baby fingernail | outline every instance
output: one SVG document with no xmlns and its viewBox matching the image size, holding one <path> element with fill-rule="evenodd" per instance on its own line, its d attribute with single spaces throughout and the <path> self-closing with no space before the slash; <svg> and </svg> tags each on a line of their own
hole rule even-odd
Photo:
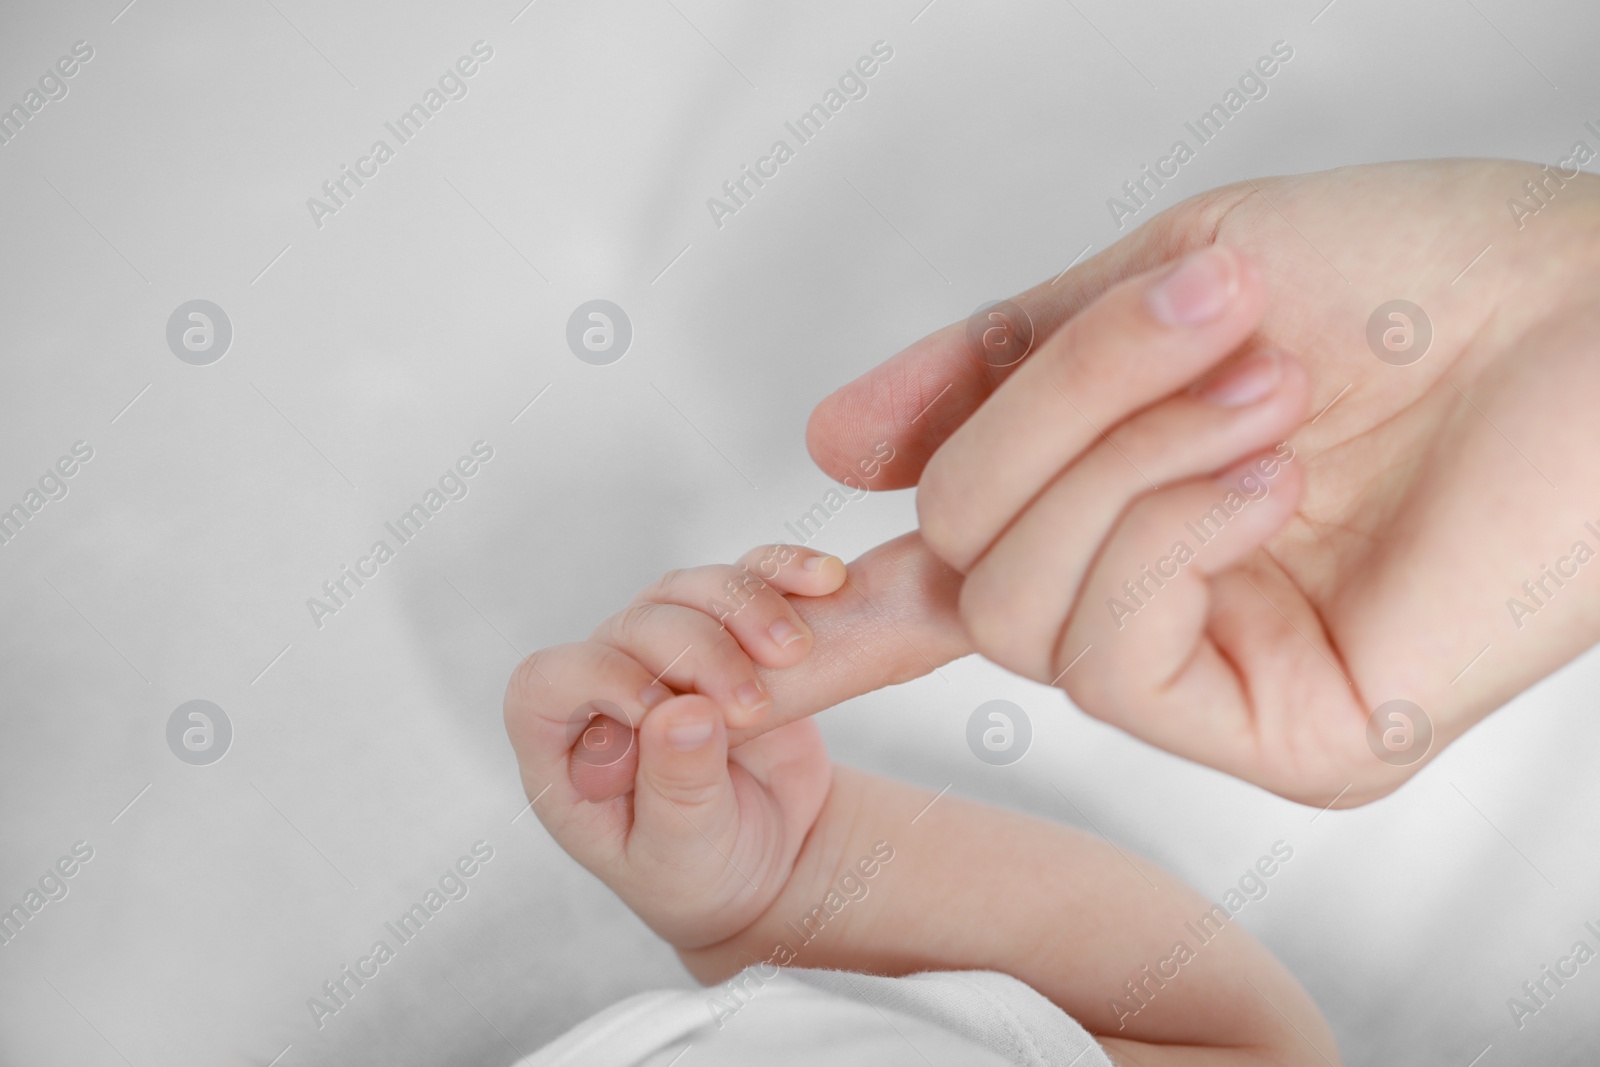
<svg viewBox="0 0 1600 1067">
<path fill-rule="evenodd" d="M 830 555 L 814 555 L 807 558 L 803 564 L 803 568 L 808 571 L 819 571 L 828 561 L 837 558 Z"/>
<path fill-rule="evenodd" d="M 713 733 L 714 723 L 710 716 L 702 711 L 694 711 L 680 716 L 666 731 L 666 740 L 672 748 L 683 752 L 693 751 L 703 746 Z"/>
<path fill-rule="evenodd" d="M 659 683 L 652 683 L 641 690 L 638 696 L 641 704 L 648 710 L 653 708 L 658 704 L 667 699 L 672 695 L 671 691 Z"/>
<path fill-rule="evenodd" d="M 1195 326 L 1215 319 L 1223 312 L 1237 291 L 1238 279 L 1231 255 L 1216 246 L 1211 246 L 1187 256 L 1177 267 L 1154 285 L 1147 295 L 1147 304 L 1158 321 L 1170 326 Z"/>
<path fill-rule="evenodd" d="M 1196 393 L 1206 401 L 1224 407 L 1241 407 L 1255 402 L 1271 394 L 1278 386 L 1282 377 L 1282 364 L 1279 352 L 1268 350 L 1238 362 L 1213 379 L 1200 384 Z"/>
<path fill-rule="evenodd" d="M 780 618 L 769 626 L 769 633 L 772 639 L 781 649 L 805 637 L 802 632 L 786 619 Z"/>
<path fill-rule="evenodd" d="M 735 695 L 742 707 L 747 711 L 754 711 L 770 702 L 770 698 L 761 687 L 758 682 L 752 679 L 742 683 L 735 689 Z"/>
</svg>

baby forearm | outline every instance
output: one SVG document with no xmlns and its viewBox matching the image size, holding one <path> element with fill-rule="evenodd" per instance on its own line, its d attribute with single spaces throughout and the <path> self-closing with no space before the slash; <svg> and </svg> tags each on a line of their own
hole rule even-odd
<svg viewBox="0 0 1600 1067">
<path fill-rule="evenodd" d="M 1014 975 L 1047 997 L 1100 1036 L 1172 1045 L 1287 1051 L 1297 1043 L 1300 1055 L 1322 1063 L 1309 1040 L 1337 1059 L 1325 1026 L 1301 988 L 1262 947 L 1228 922 L 1202 944 L 1190 930 L 1209 905 L 1162 870 L 1065 826 L 837 767 L 832 790 L 783 893 L 761 919 L 731 941 L 683 955 L 686 963 L 701 980 L 721 979 L 757 958 L 784 965 L 902 974 L 935 969 L 990 969 Z M 1179 942 L 1188 948 L 1181 966 L 1172 961 Z"/>
</svg>

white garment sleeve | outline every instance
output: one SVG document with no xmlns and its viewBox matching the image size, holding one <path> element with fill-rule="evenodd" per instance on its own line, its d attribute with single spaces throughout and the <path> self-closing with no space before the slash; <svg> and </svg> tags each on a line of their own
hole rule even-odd
<svg viewBox="0 0 1600 1067">
<path fill-rule="evenodd" d="M 523 1062 L 518 1067 L 669 1067 L 730 1067 L 752 1063 L 782 1067 L 827 1063 L 828 1067 L 882 1067 L 903 1062 L 921 1067 L 1113 1067 L 1103 1050 L 1082 1026 L 1023 982 L 998 972 L 932 972 L 893 978 L 836 971 L 785 969 L 757 964 L 715 988 L 649 992 L 632 997 L 592 1017 Z"/>
</svg>

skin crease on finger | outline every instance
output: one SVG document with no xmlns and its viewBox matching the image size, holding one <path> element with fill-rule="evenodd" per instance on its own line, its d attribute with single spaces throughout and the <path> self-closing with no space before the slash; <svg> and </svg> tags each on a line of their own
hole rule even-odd
<svg viewBox="0 0 1600 1067">
<path fill-rule="evenodd" d="M 1528 167 L 1499 163 L 1465 175 L 1425 165 L 1405 165 L 1409 181 L 1398 188 L 1372 171 L 1342 172 L 1365 216 L 1405 228 L 1411 202 L 1436 197 L 1461 207 L 1448 232 L 1390 233 L 1397 246 L 1415 248 L 1421 264 L 1404 268 L 1427 277 L 1427 263 L 1441 260 L 1422 299 L 1436 329 L 1429 356 L 1407 367 L 1341 358 L 1320 321 L 1270 308 L 1260 333 L 1305 355 L 1319 394 L 1312 406 L 1318 412 L 1349 385 L 1340 403 L 1292 437 L 1309 477 L 1297 515 L 1264 549 L 1320 613 L 1368 707 L 1402 693 L 1429 709 L 1439 734 L 1434 752 L 1487 712 L 1594 641 L 1600 631 L 1592 609 L 1542 654 L 1519 659 L 1487 657 L 1457 684 L 1453 678 L 1486 646 L 1506 643 L 1502 603 L 1539 561 L 1510 562 L 1512 544 L 1548 542 L 1547 528 L 1581 530 L 1582 499 L 1600 488 L 1600 472 L 1579 457 L 1594 453 L 1561 427 L 1594 427 L 1583 403 L 1600 385 L 1576 340 L 1549 346 L 1527 343 L 1561 306 L 1594 301 L 1593 269 L 1600 232 L 1600 180 L 1589 178 L 1563 205 L 1568 213 L 1535 242 L 1505 241 L 1457 283 L 1452 278 L 1483 249 L 1478 233 L 1497 234 L 1508 181 L 1514 189 Z M 1219 230 L 1219 239 L 1234 241 L 1268 224 L 1275 209 L 1299 217 L 1314 211 L 1315 183 L 1308 178 L 1283 180 L 1268 206 L 1257 196 L 1239 204 Z M 1251 250 L 1271 276 L 1304 277 L 1307 287 L 1327 276 L 1303 258 L 1291 260 L 1281 244 L 1257 241 Z M 1335 312 L 1358 323 L 1389 294 L 1352 275 L 1351 286 L 1333 285 Z M 1339 227 L 1327 224 L 1312 238 L 1335 263 L 1361 263 L 1359 252 L 1342 247 Z M 1575 503 L 1552 510 L 1552 481 Z M 1346 220 L 1357 235 L 1370 225 L 1359 216 Z"/>
<path fill-rule="evenodd" d="M 1340 807 L 1387 793 L 1416 769 L 1342 765 L 1315 750 L 1322 730 L 1346 731 L 1380 701 L 1403 696 L 1426 708 L 1435 728 L 1434 753 L 1481 717 L 1600 638 L 1600 609 L 1593 594 L 1564 596 L 1519 630 L 1505 617 L 1505 599 L 1580 532 L 1587 502 L 1600 497 L 1600 425 L 1585 408 L 1600 372 L 1584 357 L 1600 337 L 1590 309 L 1600 302 L 1600 180 L 1583 174 L 1522 229 L 1507 221 L 1504 202 L 1540 169 L 1501 161 L 1436 161 L 1359 167 L 1219 189 L 1167 211 L 1100 255 L 1017 298 L 1043 337 L 1119 278 L 1215 239 L 1240 250 L 1261 266 L 1272 293 L 1256 338 L 1294 353 L 1311 376 L 1311 417 L 1290 437 L 1307 484 L 1299 509 L 1247 566 L 1268 606 L 1316 640 L 1322 677 L 1274 678 L 1271 657 L 1256 658 L 1250 693 L 1261 730 L 1249 778 L 1321 806 L 1356 776 Z M 909 485 L 943 437 L 981 403 L 1004 373 L 974 366 L 958 326 L 930 336 L 819 404 L 808 427 L 808 445 L 826 471 L 866 440 L 890 440 L 903 458 L 889 476 Z M 1435 330 L 1424 359 L 1400 367 L 1375 359 L 1363 335 L 1372 310 L 1400 295 L 1423 306 Z M 1332 717 L 1296 732 L 1289 704 L 1300 718 Z M 1365 759 L 1359 734 L 1345 756 Z"/>
<path fill-rule="evenodd" d="M 1531 168 L 1510 163 L 1465 169 L 1409 163 L 1258 183 L 1261 189 L 1213 193 L 1206 223 L 1258 261 L 1273 285 L 1322 293 L 1323 304 L 1271 301 L 1258 337 L 1295 353 L 1312 377 L 1311 418 L 1290 438 L 1308 485 L 1298 510 L 1252 562 L 1225 617 L 1246 639 L 1268 641 L 1250 665 L 1255 735 L 1240 738 L 1257 763 L 1234 768 L 1243 777 L 1320 807 L 1363 774 L 1338 800 L 1340 808 L 1363 803 L 1392 790 L 1479 716 L 1586 647 L 1600 634 L 1593 598 L 1577 594 L 1555 602 L 1519 633 L 1518 657 L 1485 656 L 1457 683 L 1462 666 L 1505 632 L 1486 632 L 1485 618 L 1504 627 L 1504 599 L 1539 569 L 1549 531 L 1581 528 L 1584 499 L 1600 498 L 1600 479 L 1585 458 L 1600 451 L 1581 399 L 1600 391 L 1582 354 L 1599 332 L 1580 314 L 1556 315 L 1592 296 L 1600 234 L 1600 183 L 1589 179 L 1537 221 L 1551 223 L 1534 242 L 1499 247 L 1452 286 L 1452 280 L 1483 248 L 1474 229 L 1503 224 L 1495 191 L 1520 184 Z M 898 569 L 883 556 L 833 596 L 800 609 L 830 654 L 810 658 L 830 690 L 821 707 L 853 695 L 849 663 L 869 650 L 897 658 L 897 679 L 911 678 L 964 651 L 959 625 L 937 634 L 920 628 L 942 598 L 900 586 L 943 582 L 944 623 L 949 624 L 960 576 L 920 562 Z M 1403 261 L 1385 265 L 1392 274 L 1432 280 L 1421 290 L 1438 328 L 1431 352 L 1410 368 L 1380 364 L 1358 339 L 1368 311 L 1390 291 L 1360 272 L 1378 238 L 1418 202 L 1446 204 L 1452 222 L 1432 232 L 1402 233 Z M 1374 702 L 1402 695 L 1427 707 L 1437 733 L 1432 752 L 1409 768 L 1389 768 L 1368 757 L 1358 726 Z M 850 431 L 901 442 L 900 431 L 865 417 L 872 404 L 851 400 Z M 1333 267 L 1288 230 L 1281 210 L 1367 294 L 1348 293 Z M 782 671 L 770 673 L 777 723 L 801 712 L 783 693 Z M 1280 652 L 1302 667 L 1280 677 L 1271 663 Z M 886 609 L 909 642 L 875 616 L 872 603 Z M 813 436 L 831 417 L 826 403 L 812 420 Z M 892 476 L 916 478 L 910 461 Z M 1332 197 L 1335 215 L 1317 206 Z"/>
<path fill-rule="evenodd" d="M 836 592 L 822 596 L 792 596 L 788 600 L 814 635 L 811 653 L 797 665 L 783 669 L 756 668 L 773 702 L 762 720 L 753 727 L 729 730 L 729 746 L 737 746 L 765 733 L 881 687 L 911 680 L 973 651 L 956 612 L 961 577 L 928 552 L 914 531 L 874 548 L 848 565 L 848 582 Z M 614 762 L 596 765 L 570 761 L 570 780 L 584 798 L 598 803 L 632 789 L 638 751 L 626 740 L 627 728 L 622 726 L 613 738 L 608 732 L 606 750 L 626 753 Z"/>
<path fill-rule="evenodd" d="M 820 469 L 836 478 L 850 473 L 856 457 L 876 439 L 893 440 L 899 458 L 893 468 L 884 470 L 878 489 L 907 488 L 916 485 L 927 460 L 944 440 L 972 414 L 987 396 L 1026 362 L 998 368 L 972 354 L 964 323 L 954 323 L 932 334 L 824 398 L 815 408 L 807 424 L 807 448 Z M 1119 278 L 1155 268 L 1213 242 L 1224 218 L 1249 192 L 1225 189 L 1199 196 L 1167 212 L 1058 279 L 1041 284 L 1015 298 L 1034 323 L 1035 347 L 1104 293 Z"/>
<path fill-rule="evenodd" d="M 1289 356 L 1279 354 L 1277 384 L 1265 398 L 1241 408 L 1223 409 L 1184 393 L 1134 417 L 1047 485 L 969 570 L 960 597 L 962 615 L 977 648 L 995 662 L 1040 682 L 1051 682 L 1071 658 L 1055 663 L 1058 638 L 1070 613 L 1101 604 L 1083 594 L 1081 583 L 1103 549 L 1102 543 L 1136 501 L 1155 491 L 1152 487 L 1209 475 L 1253 452 L 1282 440 L 1302 418 L 1307 403 L 1305 374 Z M 1183 530 L 1175 529 L 1164 536 L 1166 548 Z"/>
<path fill-rule="evenodd" d="M 942 558 L 964 572 L 1003 529 L 1062 470 L 1150 408 L 1217 366 L 1250 337 L 1266 302 L 1260 271 L 1234 250 L 1219 247 L 1201 251 L 1179 263 L 1122 282 L 1045 341 L 927 463 L 917 489 L 918 516 L 927 542 Z M 1154 310 L 1161 293 L 1199 272 L 1223 291 L 1208 303 L 1214 310 L 1190 326 L 1162 323 Z"/>
</svg>

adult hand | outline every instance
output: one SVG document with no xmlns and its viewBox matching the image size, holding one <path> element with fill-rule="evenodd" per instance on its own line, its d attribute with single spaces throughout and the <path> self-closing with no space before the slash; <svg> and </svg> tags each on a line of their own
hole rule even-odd
<svg viewBox="0 0 1600 1067">
<path fill-rule="evenodd" d="M 1021 364 L 998 368 L 960 323 L 930 335 L 824 401 L 812 415 L 808 443 L 819 466 L 842 479 L 884 439 L 897 451 L 872 488 L 918 486 L 918 509 L 927 548 L 960 574 L 959 615 L 973 646 L 998 664 L 1065 690 L 1081 708 L 1154 744 L 1309 804 L 1351 806 L 1388 793 L 1480 718 L 1600 639 L 1600 567 L 1583 566 L 1600 550 L 1600 422 L 1592 413 L 1600 392 L 1600 181 L 1511 162 L 1454 161 L 1374 165 L 1228 187 L 1183 202 L 1076 269 L 1013 298 L 1032 320 L 1035 344 Z M 1246 472 L 1218 473 L 1284 439 L 1267 493 L 1215 522 L 1226 530 L 1211 540 L 1188 528 Z M 1375 309 L 1401 297 L 1421 306 L 1432 327 L 1424 349 L 1420 318 L 1378 318 L 1376 349 L 1367 339 Z M 1542 207 L 1514 219 L 1509 200 Z M 1176 541 L 1195 551 L 1175 560 Z"/>
</svg>

